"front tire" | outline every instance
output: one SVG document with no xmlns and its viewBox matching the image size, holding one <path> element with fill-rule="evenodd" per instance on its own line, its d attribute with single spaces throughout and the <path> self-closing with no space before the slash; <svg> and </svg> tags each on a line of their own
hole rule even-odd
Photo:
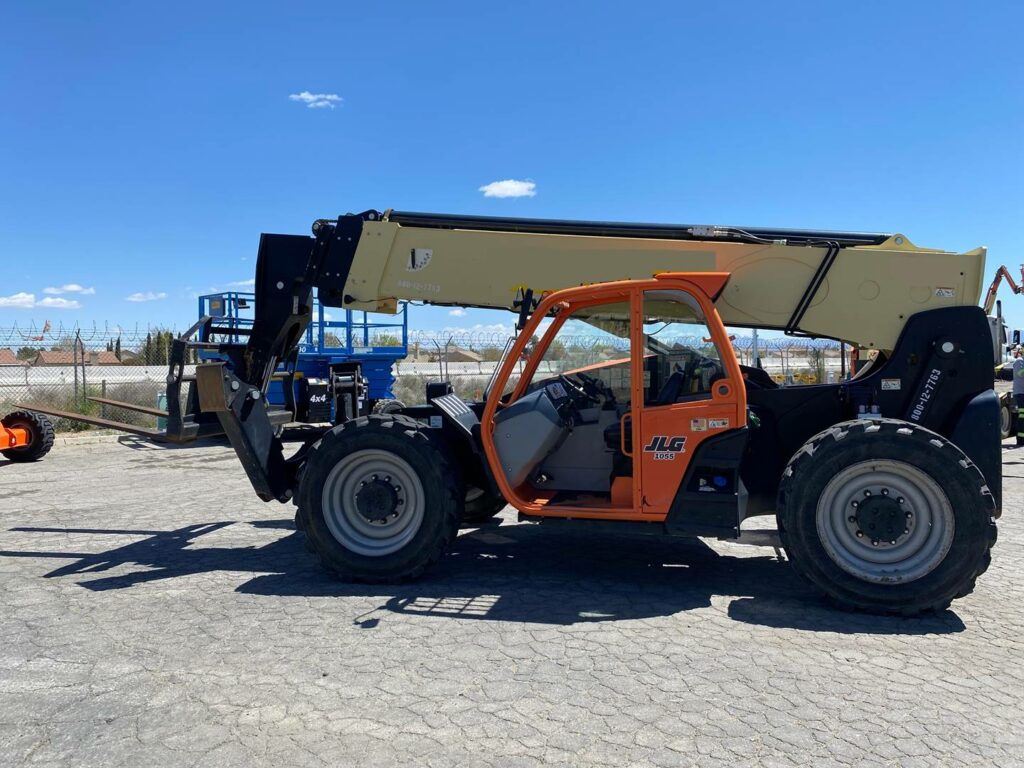
<svg viewBox="0 0 1024 768">
<path fill-rule="evenodd" d="M 1017 433 L 1016 424 L 1016 413 L 1017 409 L 1013 396 L 1008 394 L 1000 397 L 1000 426 L 1001 438 L 1004 440 Z"/>
<path fill-rule="evenodd" d="M 21 446 L 0 451 L 1 455 L 13 462 L 31 462 L 39 460 L 51 450 L 55 437 L 54 429 L 51 421 L 44 415 L 33 411 L 21 410 L 9 414 L 0 421 L 4 427 L 25 429 L 29 433 L 30 437 L 28 444 Z"/>
<path fill-rule="evenodd" d="M 313 447 L 307 460 L 299 490 L 298 521 L 308 543 L 324 567 L 342 580 L 391 584 L 415 578 L 439 559 L 456 535 L 465 494 L 460 477 L 440 443 L 431 438 L 424 427 L 413 419 L 395 415 L 362 417 L 334 427 Z"/>
<path fill-rule="evenodd" d="M 979 469 L 954 444 L 934 432 L 900 420 L 842 422 L 810 439 L 789 462 L 779 488 L 778 522 L 783 544 L 796 569 L 835 602 L 844 607 L 878 613 L 908 615 L 945 609 L 954 599 L 971 593 L 977 578 L 987 569 L 996 535 L 994 500 Z"/>
</svg>

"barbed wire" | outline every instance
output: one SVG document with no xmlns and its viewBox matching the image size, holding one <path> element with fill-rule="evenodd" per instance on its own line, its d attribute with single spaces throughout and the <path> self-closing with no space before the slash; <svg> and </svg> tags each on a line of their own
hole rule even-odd
<svg viewBox="0 0 1024 768">
<path fill-rule="evenodd" d="M 16 325 L 0 328 L 0 348 L 18 349 L 24 347 L 44 349 L 69 345 L 77 337 L 86 348 L 104 347 L 120 339 L 122 347 L 127 349 L 144 345 L 147 337 L 159 333 L 180 333 L 174 326 L 139 325 L 129 327 L 108 323 L 87 326 L 58 324 L 41 328 L 32 323 L 25 326 Z M 513 335 L 512 330 L 465 331 L 457 330 L 440 331 L 419 329 L 407 332 L 408 347 L 428 351 L 458 348 L 476 350 L 505 346 Z M 804 350 L 838 350 L 841 344 L 834 340 L 803 337 L 760 337 L 757 342 L 760 352 L 784 352 Z M 628 347 L 629 340 L 609 335 L 560 335 L 556 338 L 563 346 L 579 348 L 607 347 L 621 349 Z M 706 347 L 710 344 L 698 335 L 657 335 L 658 339 L 667 344 L 680 344 L 696 348 Z M 400 333 L 388 329 L 370 333 L 371 346 L 400 346 Z M 736 335 L 729 338 L 735 350 L 751 352 L 754 346 L 753 336 Z"/>
</svg>

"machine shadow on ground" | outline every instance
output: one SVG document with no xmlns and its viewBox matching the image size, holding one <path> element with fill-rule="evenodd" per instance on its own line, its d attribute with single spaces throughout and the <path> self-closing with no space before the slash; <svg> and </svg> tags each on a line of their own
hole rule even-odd
<svg viewBox="0 0 1024 768">
<path fill-rule="evenodd" d="M 810 631 L 881 634 L 942 634 L 962 631 L 965 625 L 953 611 L 916 619 L 845 613 L 826 604 L 769 548 L 764 556 L 736 557 L 720 554 L 700 540 L 670 540 L 647 537 L 627 538 L 544 531 L 531 524 L 493 524 L 463 531 L 446 557 L 419 581 L 402 585 L 365 585 L 336 582 L 316 565 L 290 519 L 248 522 L 256 528 L 293 531 L 263 546 L 203 547 L 202 536 L 244 523 L 225 521 L 190 525 L 174 530 L 157 530 L 18 527 L 11 532 L 49 534 L 132 535 L 140 539 L 99 553 L 54 550 L 26 551 L 0 550 L 0 556 L 73 560 L 45 574 L 47 578 L 85 577 L 76 583 L 92 591 L 118 590 L 161 580 L 220 571 L 256 574 L 236 589 L 240 593 L 265 596 L 332 597 L 358 596 L 381 599 L 379 606 L 352 619 L 357 625 L 371 630 L 390 614 L 562 625 L 668 616 L 710 605 L 714 597 L 734 598 L 726 609 L 730 619 L 747 624 Z"/>
</svg>

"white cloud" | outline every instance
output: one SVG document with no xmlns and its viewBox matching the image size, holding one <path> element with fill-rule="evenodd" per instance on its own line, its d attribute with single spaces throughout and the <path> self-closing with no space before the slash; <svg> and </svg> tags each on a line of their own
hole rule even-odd
<svg viewBox="0 0 1024 768">
<path fill-rule="evenodd" d="M 70 283 L 57 287 L 46 287 L 42 292 L 48 295 L 60 295 L 66 293 L 75 293 L 83 295 L 94 295 L 96 292 L 94 287 L 85 288 L 81 285 L 74 283 Z"/>
<path fill-rule="evenodd" d="M 465 310 L 460 308 L 456 308 L 451 310 L 448 314 L 453 317 L 463 317 L 467 314 Z"/>
<path fill-rule="evenodd" d="M 58 309 L 80 309 L 82 305 L 76 300 L 72 300 L 54 297 L 46 297 L 36 303 L 36 307 L 42 307 Z"/>
<path fill-rule="evenodd" d="M 35 307 L 35 295 L 27 293 L 21 292 L 5 297 L 0 295 L 0 307 L 24 308 L 29 309 Z"/>
<path fill-rule="evenodd" d="M 494 182 L 479 187 L 479 191 L 483 192 L 484 197 L 495 198 L 505 198 L 534 197 L 536 194 L 536 183 L 531 180 L 520 180 L 508 179 Z"/>
<path fill-rule="evenodd" d="M 35 294 L 21 292 L 8 296 L 0 296 L 0 307 L 31 309 L 38 307 L 57 309 L 80 309 L 82 305 L 78 301 L 48 296 L 37 302 Z"/>
<path fill-rule="evenodd" d="M 229 287 L 241 288 L 246 287 L 254 287 L 255 283 L 255 278 L 251 278 L 245 280 L 235 281 L 227 283 L 228 288 Z"/>
<path fill-rule="evenodd" d="M 126 301 L 133 302 L 145 302 L 165 299 L 167 295 L 165 292 L 156 292 L 148 291 L 146 292 L 137 292 L 132 294 L 125 298 Z"/>
<path fill-rule="evenodd" d="M 344 100 L 336 94 L 317 93 L 315 94 L 308 91 L 303 91 L 296 94 L 290 94 L 288 99 L 298 102 L 305 103 L 308 108 L 328 108 L 333 109 Z"/>
</svg>

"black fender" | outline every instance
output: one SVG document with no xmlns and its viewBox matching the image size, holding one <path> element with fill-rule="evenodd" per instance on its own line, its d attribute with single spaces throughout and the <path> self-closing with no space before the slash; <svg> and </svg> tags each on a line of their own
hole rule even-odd
<svg viewBox="0 0 1024 768">
<path fill-rule="evenodd" d="M 976 395 L 967 402 L 962 409 L 949 436 L 950 440 L 965 453 L 983 474 L 996 505 L 998 515 L 1001 511 L 1001 469 L 1002 465 L 1000 419 L 1000 400 L 995 391 L 990 389 Z"/>
</svg>

